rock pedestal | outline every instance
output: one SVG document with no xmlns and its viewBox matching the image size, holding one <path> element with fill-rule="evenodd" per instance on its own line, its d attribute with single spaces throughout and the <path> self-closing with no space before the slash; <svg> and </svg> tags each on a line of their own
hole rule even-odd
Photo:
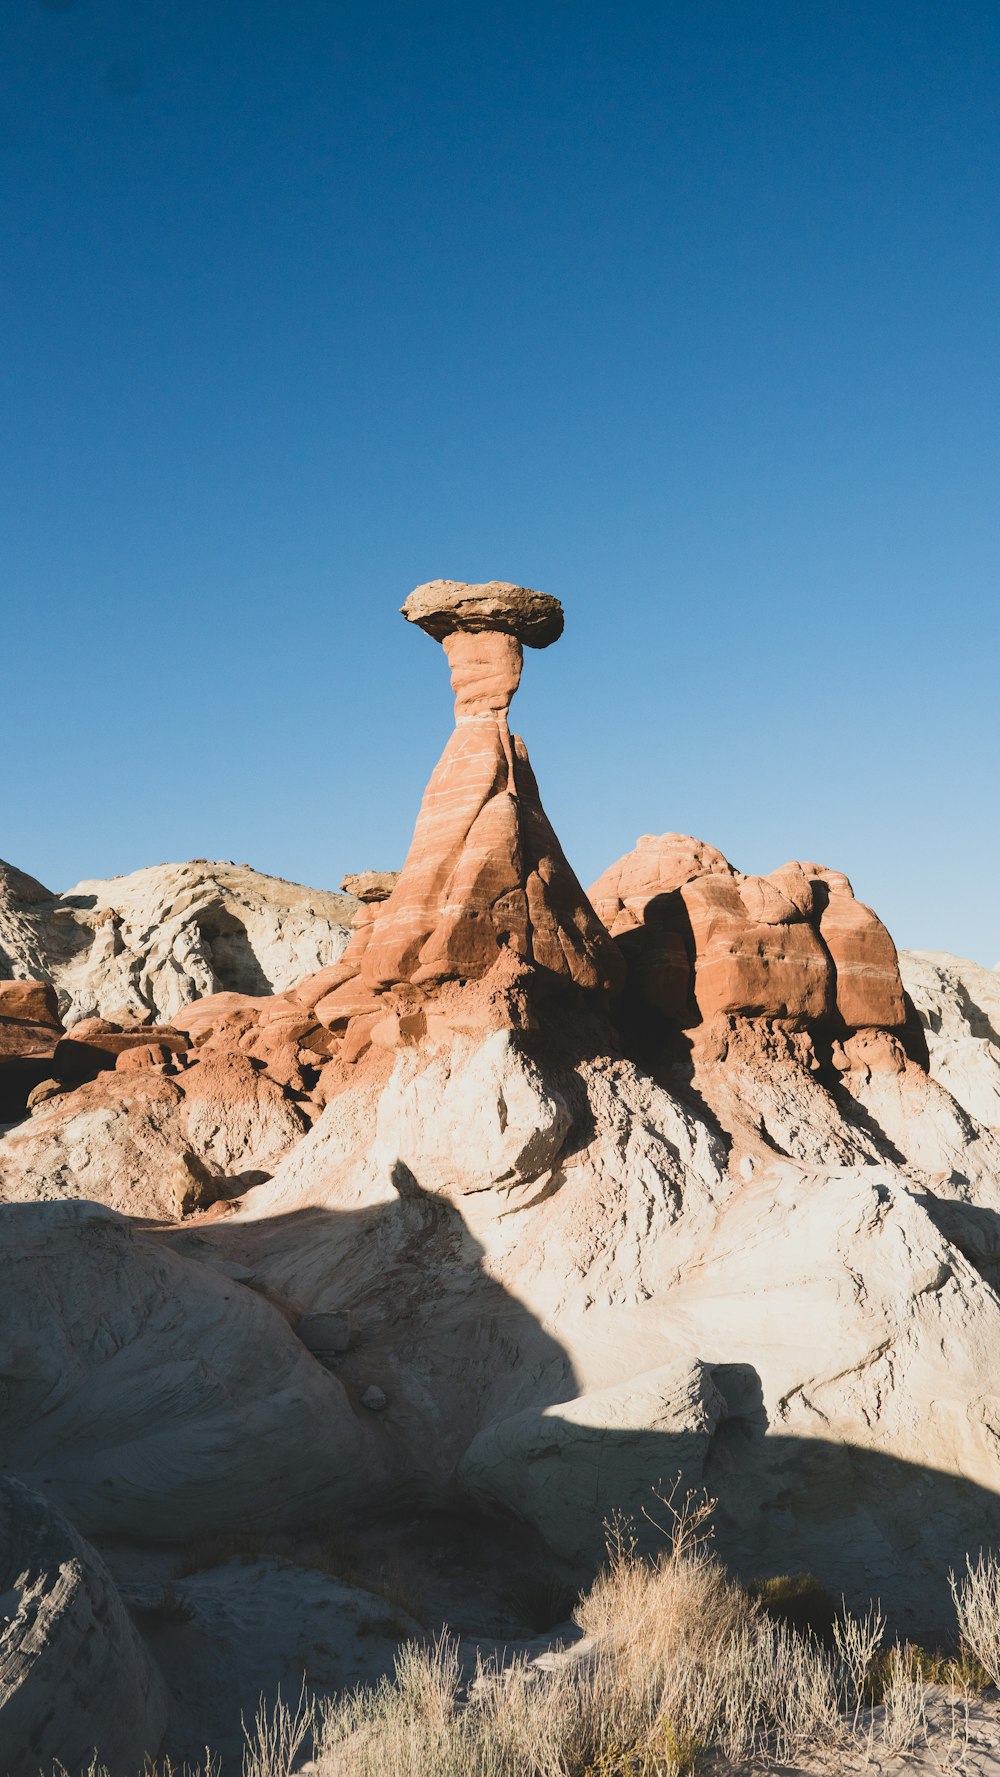
<svg viewBox="0 0 1000 1777">
<path fill-rule="evenodd" d="M 426 790 L 405 865 L 389 899 L 361 908 L 348 951 L 328 976 L 315 1014 L 332 1028 L 385 1009 L 384 996 L 395 993 L 418 1004 L 443 984 L 475 982 L 490 974 L 505 954 L 523 968 L 590 991 L 616 987 L 623 976 L 623 962 L 571 869 L 543 809 L 523 741 L 509 731 L 508 710 L 521 678 L 524 646 L 545 647 L 562 633 L 562 606 L 547 595 L 496 581 L 479 587 L 438 580 L 415 590 L 403 607 L 403 615 L 442 642 L 448 658 L 455 701 L 455 729 Z"/>
</svg>

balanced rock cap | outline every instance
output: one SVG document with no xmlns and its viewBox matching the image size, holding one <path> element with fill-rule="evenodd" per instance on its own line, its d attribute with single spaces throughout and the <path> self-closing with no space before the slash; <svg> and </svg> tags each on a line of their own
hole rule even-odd
<svg viewBox="0 0 1000 1777">
<path fill-rule="evenodd" d="M 555 642 L 562 633 L 564 620 L 561 602 L 553 596 L 524 587 L 497 581 L 480 584 L 470 584 L 441 579 L 416 587 L 401 608 L 403 616 L 439 641 L 455 631 L 478 632 L 494 630 L 513 635 L 524 645 L 541 648 Z"/>
</svg>

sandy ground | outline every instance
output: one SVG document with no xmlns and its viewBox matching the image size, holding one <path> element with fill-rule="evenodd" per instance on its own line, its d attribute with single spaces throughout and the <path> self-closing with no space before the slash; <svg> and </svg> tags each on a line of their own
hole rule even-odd
<svg viewBox="0 0 1000 1777">
<path fill-rule="evenodd" d="M 871 1777 L 940 1777 L 944 1773 L 955 1773 L 957 1777 L 1000 1777 L 1000 1698 L 989 1697 L 969 1699 L 968 1714 L 961 1703 L 953 1702 L 943 1690 L 930 1689 L 926 1705 L 927 1734 L 924 1743 L 907 1752 L 895 1752 L 886 1747 L 882 1735 L 881 1711 L 875 1711 L 861 1729 L 871 1733 L 870 1748 L 824 1747 L 790 1765 L 757 1760 L 735 1766 L 722 1759 L 705 1766 L 705 1777 L 846 1777 L 864 1773 Z"/>
</svg>

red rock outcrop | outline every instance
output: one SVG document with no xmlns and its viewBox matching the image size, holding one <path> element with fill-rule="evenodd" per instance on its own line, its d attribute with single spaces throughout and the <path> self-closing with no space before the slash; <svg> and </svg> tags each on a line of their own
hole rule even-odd
<svg viewBox="0 0 1000 1777">
<path fill-rule="evenodd" d="M 0 981 L 0 1059 L 52 1057 L 55 1045 L 63 1033 L 54 989 L 47 983 L 32 980 Z"/>
<path fill-rule="evenodd" d="M 903 1027 L 906 1012 L 893 939 L 871 909 L 856 900 L 847 877 L 812 863 L 789 863 L 765 877 L 743 876 L 715 849 L 684 835 L 640 838 L 635 849 L 604 872 L 590 891 L 592 903 L 625 953 L 640 997 L 683 1024 L 731 1015 L 780 1019 L 799 1029 L 824 1024 L 850 1029 Z"/>
<path fill-rule="evenodd" d="M 69 1086 L 94 1078 L 100 1072 L 114 1069 L 124 1054 L 156 1044 L 170 1054 L 183 1054 L 188 1046 L 187 1038 L 175 1028 L 150 1024 L 124 1024 L 95 1017 L 79 1021 L 68 1035 L 62 1036 L 55 1053 L 55 1073 Z"/>
<path fill-rule="evenodd" d="M 54 1055 L 63 1032 L 54 989 L 44 981 L 0 981 L 0 1122 L 10 1121 L 22 1114 L 29 1092 L 54 1072 Z"/>
<path fill-rule="evenodd" d="M 388 899 L 360 907 L 350 944 L 339 964 L 295 988 L 295 997 L 330 1029 L 349 1032 L 352 1049 L 372 1037 L 390 1042 L 421 1032 L 420 1004 L 447 984 L 483 980 L 508 952 L 523 968 L 583 989 L 613 989 L 624 977 L 621 958 L 575 877 L 543 810 L 524 743 L 509 731 L 508 710 L 522 673 L 522 644 L 545 647 L 562 632 L 562 611 L 557 601 L 537 592 L 496 582 L 475 586 L 441 580 L 415 590 L 402 609 L 405 616 L 444 644 L 450 667 L 457 725 L 426 790 L 406 863 Z"/>
</svg>

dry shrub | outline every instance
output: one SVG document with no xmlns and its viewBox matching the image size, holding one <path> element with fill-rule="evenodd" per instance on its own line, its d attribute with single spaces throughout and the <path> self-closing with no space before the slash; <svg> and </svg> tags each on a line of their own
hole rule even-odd
<svg viewBox="0 0 1000 1777">
<path fill-rule="evenodd" d="M 203 1763 L 193 1766 L 186 1762 L 176 1766 L 168 1756 L 158 1760 L 147 1756 L 138 1777 L 221 1777 L 221 1763 L 217 1756 L 206 1748 Z M 52 1777 L 111 1777 L 111 1773 L 95 1752 L 85 1767 L 81 1767 L 78 1772 L 70 1773 L 62 1762 L 57 1760 L 52 1768 Z"/>
<path fill-rule="evenodd" d="M 298 1700 L 294 1708 L 285 1703 L 279 1692 L 274 1704 L 269 1710 L 261 1699 L 252 1730 L 242 1721 L 244 1737 L 243 1777 L 287 1777 L 295 1768 L 303 1748 L 313 1742 L 316 1717 L 315 1703 L 307 1694 L 304 1679 Z"/>
<path fill-rule="evenodd" d="M 836 1601 L 815 1575 L 804 1571 L 790 1574 L 774 1576 L 752 1582 L 748 1589 L 768 1615 L 794 1629 L 811 1633 L 827 1645 L 832 1644 L 834 1628 L 838 1613 Z"/>
<path fill-rule="evenodd" d="M 882 1688 L 878 1665 L 885 1624 L 879 1608 L 871 1604 L 864 1617 L 854 1617 L 844 1608 L 833 1624 L 833 1637 L 838 1663 L 842 1707 L 851 1715 L 853 1727 L 857 1728 L 863 1708 L 880 1697 Z"/>
<path fill-rule="evenodd" d="M 756 1755 L 784 1758 L 836 1730 L 840 1714 L 835 1664 L 818 1643 L 767 1617 L 724 1572 L 707 1548 L 702 1510 L 687 1502 L 675 1512 L 668 1547 L 656 1561 L 643 1560 L 621 1526 L 613 1527 L 609 1564 L 575 1614 L 592 1644 L 544 1672 L 521 1661 L 502 1668 L 481 1664 L 463 1703 L 457 1649 L 447 1638 L 429 1648 L 407 1647 L 398 1658 L 395 1680 L 351 1695 L 323 1708 L 317 1732 L 317 1768 L 323 1777 L 678 1777 L 694 1769 L 701 1748 L 717 1745 L 733 1762 Z"/>
<path fill-rule="evenodd" d="M 912 1659 L 912 1650 L 908 1647 L 894 1646 L 888 1650 L 883 1685 L 881 1735 L 886 1750 L 890 1755 L 906 1753 L 927 1736 L 926 1701 L 926 1685 L 918 1663 Z"/>
<path fill-rule="evenodd" d="M 703 1767 L 702 1752 L 727 1759 L 731 1768 L 793 1762 L 822 1746 L 834 1755 L 900 1756 L 927 1742 L 941 1769 L 960 1769 L 969 1741 L 967 1672 L 1000 1672 L 1000 1568 L 983 1556 L 952 1586 L 966 1653 L 960 1661 L 939 1659 L 909 1645 L 883 1648 L 884 1622 L 876 1606 L 859 1618 L 842 1609 L 832 1625 L 832 1646 L 769 1613 L 730 1579 L 709 1549 L 706 1506 L 667 1501 L 666 1544 L 658 1559 L 646 1559 L 622 1524 L 612 1526 L 607 1566 L 575 1612 L 588 1640 L 546 1666 L 480 1661 L 470 1683 L 461 1669 L 458 1644 L 446 1634 L 432 1644 L 408 1643 L 398 1653 L 394 1677 L 318 1705 L 302 1694 L 296 1706 L 262 1707 L 246 1737 L 242 1777 L 293 1777 L 312 1748 L 315 1777 L 682 1777 Z M 925 1693 L 945 1675 L 952 1718 L 941 1728 L 930 1728 Z M 142 1777 L 219 1777 L 209 1760 L 200 1774 L 149 1765 Z M 96 1761 L 86 1777 L 107 1777 Z"/>
<path fill-rule="evenodd" d="M 980 1553 L 975 1562 L 967 1556 L 966 1574 L 958 1580 L 953 1572 L 949 1574 L 949 1582 L 955 1606 L 963 1648 L 969 1649 L 987 1673 L 992 1684 L 1000 1686 L 1000 1565 L 994 1556 Z"/>
</svg>

